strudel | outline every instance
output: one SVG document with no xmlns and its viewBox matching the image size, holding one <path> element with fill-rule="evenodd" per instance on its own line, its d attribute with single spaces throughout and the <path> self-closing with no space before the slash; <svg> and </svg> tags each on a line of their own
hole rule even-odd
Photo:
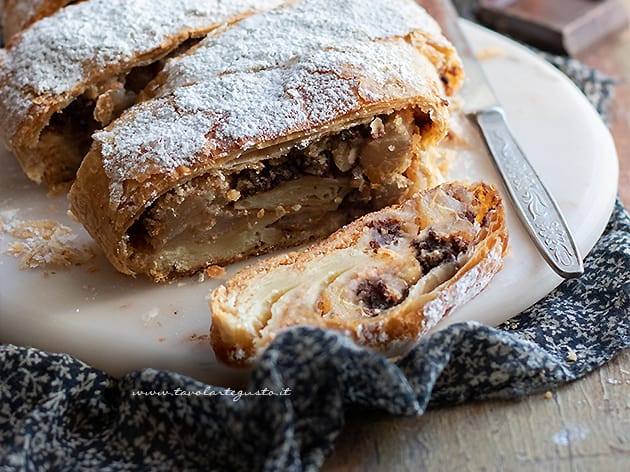
<svg viewBox="0 0 630 472">
<path fill-rule="evenodd" d="M 448 129 L 448 94 L 458 89 L 463 76 L 458 56 L 433 19 L 412 0 L 375 0 L 367 4 L 363 1 L 303 0 L 260 13 L 212 33 L 184 54 L 172 58 L 140 95 L 139 102 L 94 136 L 94 143 L 84 160 L 70 193 L 71 209 L 105 251 L 111 262 L 124 274 L 146 273 L 157 282 L 192 273 L 212 264 L 222 264 L 325 237 L 358 216 L 398 202 L 439 181 L 437 166 L 425 152 L 441 141 Z"/>
<path fill-rule="evenodd" d="M 181 54 L 209 32 L 228 25 L 256 12 L 283 4 L 281 0 L 86 0 L 65 7 L 38 21 L 10 40 L 6 49 L 0 50 L 0 137 L 16 157 L 25 173 L 33 180 L 52 186 L 73 180 L 81 161 L 91 146 L 93 132 L 106 126 L 137 100 L 137 96 L 162 67 L 165 59 L 172 55 Z"/>
<path fill-rule="evenodd" d="M 364 216 L 333 234 L 327 239 L 304 250 L 270 258 L 253 265 L 236 274 L 212 293 L 211 304 L 212 315 L 211 342 L 217 357 L 230 364 L 239 365 L 251 363 L 281 330 L 294 326 L 304 325 L 336 330 L 346 334 L 360 344 L 390 354 L 400 351 L 430 329 L 451 310 L 477 295 L 501 267 L 508 240 L 503 205 L 495 189 L 485 184 L 467 185 L 451 182 L 423 192 L 399 204 Z"/>
</svg>

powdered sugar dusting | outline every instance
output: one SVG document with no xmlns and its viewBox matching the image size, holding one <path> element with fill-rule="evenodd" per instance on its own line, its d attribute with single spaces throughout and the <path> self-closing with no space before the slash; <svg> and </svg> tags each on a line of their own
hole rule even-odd
<svg viewBox="0 0 630 472">
<path fill-rule="evenodd" d="M 418 73 L 418 63 L 427 66 L 429 62 L 403 38 L 416 30 L 431 31 L 438 27 L 424 11 L 410 0 L 374 0 L 368 6 L 362 1 L 306 0 L 300 3 L 250 17 L 226 30 L 209 36 L 190 54 L 171 60 L 165 68 L 166 79 L 156 93 L 156 98 L 135 106 L 111 128 L 94 136 L 101 143 L 104 166 L 113 190 L 122 188 L 122 182 L 199 164 L 204 158 L 206 163 L 289 134 L 322 126 L 336 118 L 358 111 L 362 100 L 386 100 L 382 90 L 399 98 L 423 93 L 437 93 L 438 76 L 430 77 Z M 118 194 L 113 196 L 113 204 L 117 203 Z"/>
<path fill-rule="evenodd" d="M 5 77 L 10 78 L 7 80 L 0 79 L 0 136 L 11 136 L 15 132 L 15 128 L 22 117 L 26 116 L 30 106 L 29 100 L 26 99 L 26 94 L 19 90 L 16 90 L 15 83 L 12 78 L 13 74 L 6 49 L 1 48 L 0 51 L 0 78 Z"/>
<path fill-rule="evenodd" d="M 365 2 L 353 0 L 341 2 L 328 0 L 307 0 L 289 8 L 279 8 L 260 15 L 249 17 L 238 25 L 207 39 L 204 46 L 192 56 L 185 56 L 169 63 L 171 87 L 181 85 L 193 80 L 197 81 L 209 73 L 231 73 L 283 66 L 294 58 L 331 47 L 343 50 L 346 45 L 351 45 L 361 41 L 387 38 L 404 37 L 414 30 L 426 31 L 436 36 L 440 34 L 438 25 L 411 0 L 372 1 L 367 7 Z"/>
<path fill-rule="evenodd" d="M 163 53 L 160 48 L 181 35 L 182 42 L 189 35 L 199 36 L 216 27 L 240 17 L 245 13 L 268 9 L 283 3 L 279 0 L 90 0 L 66 7 L 55 14 L 35 23 L 13 42 L 0 60 L 0 101 L 3 107 L 2 115 L 11 118 L 0 119 L 3 129 L 1 134 L 10 139 L 19 123 L 24 120 L 30 108 L 41 102 L 47 107 L 64 106 L 75 96 L 81 95 L 88 86 L 108 68 L 115 74 L 128 71 L 138 65 L 135 58 L 142 56 L 147 63 L 159 58 L 151 55 Z"/>
<path fill-rule="evenodd" d="M 232 0 L 228 2 L 205 0 L 182 0 L 175 2 L 171 0 L 92 0 L 67 7 L 52 16 L 41 20 L 28 29 L 19 41 L 14 44 L 10 51 L 10 56 L 17 78 L 22 81 L 21 85 L 32 87 L 37 94 L 51 93 L 60 94 L 69 91 L 83 80 L 83 69 L 88 65 L 96 65 L 101 68 L 129 61 L 137 55 L 160 47 L 168 37 L 181 32 L 207 28 L 226 21 L 234 14 L 259 7 L 264 9 L 282 2 L 276 1 Z"/>
</svg>

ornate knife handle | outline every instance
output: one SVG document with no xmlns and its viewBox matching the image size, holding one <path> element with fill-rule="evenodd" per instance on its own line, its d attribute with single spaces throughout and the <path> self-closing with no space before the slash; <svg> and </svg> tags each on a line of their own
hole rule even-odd
<svg viewBox="0 0 630 472">
<path fill-rule="evenodd" d="M 477 112 L 475 117 L 485 139 L 496 166 L 503 179 L 518 213 L 544 258 L 559 275 L 565 278 L 579 277 L 584 271 L 581 257 L 573 237 L 556 203 L 538 176 L 509 130 L 503 112 L 498 106 Z"/>
</svg>

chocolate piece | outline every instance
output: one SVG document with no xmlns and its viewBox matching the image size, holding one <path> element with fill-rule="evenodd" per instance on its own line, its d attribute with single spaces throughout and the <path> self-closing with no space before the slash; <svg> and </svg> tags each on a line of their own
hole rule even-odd
<svg viewBox="0 0 630 472">
<path fill-rule="evenodd" d="M 463 239 L 455 235 L 441 235 L 430 229 L 427 234 L 420 239 L 412 241 L 412 245 L 416 251 L 416 258 L 421 266 L 425 274 L 442 263 L 455 261 L 459 254 L 467 250 L 468 245 Z"/>
<path fill-rule="evenodd" d="M 619 31 L 628 25 L 628 12 L 618 0 L 556 0 L 552 1 L 534 0 L 481 0 L 477 15 L 481 23 L 497 31 L 508 35 L 516 39 L 553 53 L 574 55 L 612 34 Z"/>
<path fill-rule="evenodd" d="M 388 286 L 386 282 L 380 279 L 373 278 L 363 281 L 357 289 L 357 297 L 364 308 L 367 316 L 371 317 L 376 316 L 385 310 L 401 303 L 408 296 L 408 287 L 405 286 L 396 288 Z"/>
</svg>

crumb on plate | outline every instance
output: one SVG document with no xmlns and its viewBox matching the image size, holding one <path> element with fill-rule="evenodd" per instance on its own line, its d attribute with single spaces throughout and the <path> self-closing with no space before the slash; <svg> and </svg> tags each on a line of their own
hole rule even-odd
<svg viewBox="0 0 630 472">
<path fill-rule="evenodd" d="M 44 220 L 16 221 L 9 223 L 3 223 L 0 227 L 1 231 L 18 240 L 10 244 L 6 252 L 13 255 L 21 257 L 19 266 L 20 270 L 50 267 L 65 267 L 82 265 L 94 259 L 95 251 L 89 246 L 77 247 L 74 243 L 76 237 L 71 228 L 49 219 Z"/>
<path fill-rule="evenodd" d="M 206 276 L 212 279 L 214 279 L 222 277 L 226 275 L 226 271 L 224 267 L 217 265 L 211 265 L 205 270 Z"/>
<path fill-rule="evenodd" d="M 478 60 L 482 61 L 501 57 L 505 56 L 506 52 L 503 48 L 496 46 L 488 46 L 483 48 L 476 52 L 476 56 Z"/>
</svg>

